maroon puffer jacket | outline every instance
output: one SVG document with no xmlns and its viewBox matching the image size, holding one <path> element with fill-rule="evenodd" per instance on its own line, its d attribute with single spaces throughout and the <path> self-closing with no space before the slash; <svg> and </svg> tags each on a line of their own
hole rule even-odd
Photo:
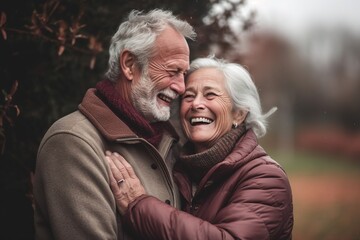
<svg viewBox="0 0 360 240">
<path fill-rule="evenodd" d="M 193 240 L 200 239 L 236 239 L 259 240 L 266 239 L 277 240 L 290 239 L 293 226 L 293 212 L 291 188 L 287 176 L 280 166 L 266 154 L 262 147 L 258 145 L 255 135 L 250 129 L 238 142 L 232 152 L 220 163 L 214 166 L 203 178 L 193 199 L 191 201 L 191 183 L 182 169 L 178 166 L 174 174 L 184 201 L 184 212 L 177 210 L 153 197 L 145 195 L 130 205 L 124 219 L 128 226 L 140 235 L 141 239 L 189 239 Z"/>
</svg>

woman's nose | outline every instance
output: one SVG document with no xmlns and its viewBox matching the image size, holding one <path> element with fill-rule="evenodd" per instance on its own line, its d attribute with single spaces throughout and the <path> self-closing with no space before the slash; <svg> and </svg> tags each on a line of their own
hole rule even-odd
<svg viewBox="0 0 360 240">
<path fill-rule="evenodd" d="M 192 109 L 195 110 L 200 109 L 204 109 L 205 107 L 203 99 L 200 95 L 197 95 L 194 99 L 192 103 Z"/>
</svg>

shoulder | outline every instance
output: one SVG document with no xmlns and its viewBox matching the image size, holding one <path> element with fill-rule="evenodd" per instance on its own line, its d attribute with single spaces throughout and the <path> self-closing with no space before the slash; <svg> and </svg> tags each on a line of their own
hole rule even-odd
<svg viewBox="0 0 360 240">
<path fill-rule="evenodd" d="M 77 110 L 77 111 L 71 113 L 59 119 L 52 124 L 48 130 L 46 134 L 53 134 L 57 132 L 66 131 L 76 131 L 79 127 L 83 127 L 90 124 L 88 120 L 81 112 Z"/>
<path fill-rule="evenodd" d="M 85 151 L 94 151 L 99 152 L 103 143 L 102 137 L 97 130 L 85 116 L 79 111 L 74 112 L 69 114 L 58 120 L 48 129 L 40 143 L 38 150 L 38 158 L 42 155 L 49 156 L 46 154 L 56 154 L 64 156 L 66 154 L 73 151 L 70 149 L 77 149 L 78 153 L 82 149 Z"/>
<path fill-rule="evenodd" d="M 292 191 L 288 177 L 285 172 L 278 163 L 268 156 L 266 155 L 251 160 L 238 169 L 233 175 L 234 179 L 233 183 L 235 187 L 231 198 L 233 202 L 242 203 L 247 207 L 249 216 L 257 216 L 258 219 L 265 224 L 271 236 L 287 235 L 291 231 L 293 223 L 293 214 Z M 274 237 L 271 239 L 284 239 L 279 237 Z"/>
<path fill-rule="evenodd" d="M 92 132 L 95 132 L 96 130 L 94 127 L 86 117 L 79 111 L 75 111 L 75 112 L 69 114 L 61 118 L 52 124 L 45 134 L 43 138 L 42 143 L 48 139 L 59 135 L 69 135 L 81 137 L 87 135 Z"/>
<path fill-rule="evenodd" d="M 239 190 L 244 191 L 250 190 L 250 193 L 254 193 L 253 197 L 259 201 L 270 205 L 275 204 L 275 202 L 292 202 L 291 192 L 291 188 L 287 174 L 280 164 L 268 155 L 266 151 L 257 143 L 255 136 L 248 132 L 238 143 L 231 154 L 227 157 L 232 161 L 233 173 L 232 172 L 234 182 Z"/>
<path fill-rule="evenodd" d="M 239 181 L 240 183 L 247 184 L 251 181 L 256 184 L 256 187 L 260 187 L 265 189 L 274 188 L 282 188 L 290 191 L 290 186 L 288 177 L 285 171 L 280 164 L 268 155 L 267 153 L 260 145 L 256 144 L 251 148 L 248 152 L 240 151 L 240 153 L 235 150 L 234 157 L 237 156 L 237 161 L 235 164 L 236 173 L 240 179 L 247 179 L 247 182 Z"/>
</svg>

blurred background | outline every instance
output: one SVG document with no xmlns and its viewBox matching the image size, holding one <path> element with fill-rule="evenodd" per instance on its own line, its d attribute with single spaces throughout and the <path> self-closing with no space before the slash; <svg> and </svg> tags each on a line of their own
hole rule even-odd
<svg viewBox="0 0 360 240">
<path fill-rule="evenodd" d="M 360 3 L 353 0 L 242 0 L 136 0 L 130 1 L 60 0 L 1 0 L 0 5 L 0 182 L 1 189 L 0 208 L 0 239 L 33 239 L 33 220 L 31 179 L 36 163 L 36 152 L 42 137 L 51 124 L 59 118 L 75 110 L 87 88 L 92 87 L 100 80 L 107 67 L 109 40 L 126 14 L 132 9 L 146 10 L 156 8 L 169 9 L 193 25 L 198 35 L 197 42 L 190 42 L 191 59 L 212 54 L 244 65 L 251 73 L 260 93 L 264 112 L 275 106 L 279 109 L 269 120 L 269 133 L 259 141 L 273 158 L 283 165 L 289 176 L 293 191 L 295 219 L 293 240 L 330 240 L 334 239 L 349 240 L 360 239 L 358 224 L 360 220 L 360 94 L 360 17 L 357 13 Z"/>
</svg>

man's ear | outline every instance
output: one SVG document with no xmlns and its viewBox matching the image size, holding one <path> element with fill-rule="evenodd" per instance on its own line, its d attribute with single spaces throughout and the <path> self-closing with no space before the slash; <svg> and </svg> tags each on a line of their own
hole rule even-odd
<svg viewBox="0 0 360 240">
<path fill-rule="evenodd" d="M 125 77 L 129 80 L 133 80 L 134 75 L 135 63 L 135 56 L 129 51 L 126 50 L 122 52 L 120 58 L 120 67 Z"/>
</svg>

